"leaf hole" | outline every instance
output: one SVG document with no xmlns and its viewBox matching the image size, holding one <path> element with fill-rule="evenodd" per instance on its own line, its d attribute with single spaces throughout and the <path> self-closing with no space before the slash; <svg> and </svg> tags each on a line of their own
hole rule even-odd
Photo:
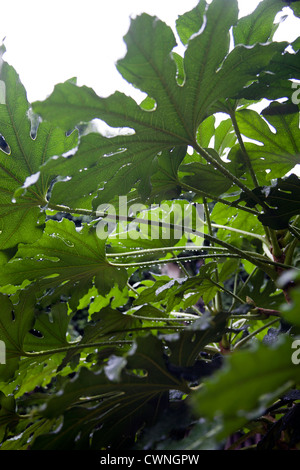
<svg viewBox="0 0 300 470">
<path fill-rule="evenodd" d="M 12 154 L 11 153 L 11 150 L 8 144 L 2 135 L 0 133 L 0 148 L 2 152 L 8 155 Z"/>
<path fill-rule="evenodd" d="M 39 338 L 43 338 L 44 336 L 40 331 L 34 328 L 33 327 L 30 331 L 29 329 L 29 333 L 33 335 L 35 337 Z"/>
</svg>

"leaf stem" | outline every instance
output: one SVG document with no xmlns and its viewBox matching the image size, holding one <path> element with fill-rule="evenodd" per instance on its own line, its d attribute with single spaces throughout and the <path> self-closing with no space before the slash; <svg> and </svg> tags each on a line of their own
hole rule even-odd
<svg viewBox="0 0 300 470">
<path fill-rule="evenodd" d="M 207 152 L 206 150 L 199 146 L 196 141 L 193 145 L 194 150 L 202 156 L 207 162 L 211 164 L 219 171 L 228 179 L 230 180 L 242 190 L 251 199 L 257 204 L 258 204 L 268 210 L 268 207 L 245 185 L 234 175 L 230 172 L 220 163 Z"/>
<path fill-rule="evenodd" d="M 215 201 L 227 206 L 236 208 L 237 209 L 247 212 L 256 216 L 260 214 L 258 211 L 252 209 L 245 206 L 238 205 L 238 204 L 234 205 L 234 203 L 211 194 L 206 192 L 204 192 L 196 188 L 185 183 L 182 183 L 179 179 L 179 183 L 182 189 L 185 189 L 186 191 L 190 191 L 194 192 L 200 196 Z"/>
<path fill-rule="evenodd" d="M 210 215 L 208 206 L 206 198 L 203 198 L 203 203 L 206 222 L 208 229 L 209 235 L 213 237 L 213 231 L 212 229 Z M 215 297 L 213 301 L 215 308 L 215 312 L 217 313 L 222 311 L 222 303 L 221 294 L 219 290 L 218 290 Z M 219 280 L 219 275 L 217 262 L 214 270 L 216 278 L 216 282 L 215 285 L 217 285 L 220 289 Z M 214 247 L 214 242 L 212 242 L 212 246 Z"/>
<path fill-rule="evenodd" d="M 35 357 L 46 356 L 55 354 L 59 353 L 63 353 L 74 350 L 81 349 L 97 348 L 103 346 L 119 345 L 128 344 L 132 344 L 133 340 L 120 340 L 118 341 L 106 341 L 91 343 L 85 343 L 71 344 L 67 346 L 59 348 L 55 348 L 51 350 L 37 351 L 33 352 L 29 352 L 23 351 L 21 356 L 32 358 L 30 357 Z"/>
<path fill-rule="evenodd" d="M 273 279 L 277 278 L 277 273 L 272 269 L 265 266 L 263 261 L 258 261 L 254 256 L 249 254 L 244 251 L 240 250 L 236 247 L 225 242 L 213 236 L 192 229 L 188 227 L 185 227 L 185 232 L 205 238 L 212 242 L 224 247 L 228 249 L 229 253 L 236 254 L 242 259 L 247 259 L 248 261 L 261 269 Z M 52 209 L 69 213 L 78 214 L 92 215 L 96 217 L 105 217 L 110 218 L 114 220 L 118 220 L 133 221 L 139 223 L 148 224 L 150 221 L 138 218 L 117 215 L 108 214 L 105 212 L 92 211 L 77 209 L 73 209 L 58 205 L 48 205 Z M 162 222 L 152 221 L 151 220 L 151 224 L 161 227 L 182 230 L 182 226 L 180 226 L 173 224 L 167 224 Z"/>
<path fill-rule="evenodd" d="M 259 333 L 265 329 L 268 328 L 275 323 L 281 320 L 279 319 L 281 318 L 276 318 L 264 325 L 247 336 L 239 341 L 235 346 L 234 349 L 235 350 L 239 348 L 245 344 L 251 339 Z"/>
<path fill-rule="evenodd" d="M 223 252 L 227 249 L 220 247 L 211 247 L 203 245 L 199 246 L 181 246 L 163 247 L 144 249 L 131 251 L 127 252 L 109 253 L 106 254 L 107 258 L 118 258 L 124 256 L 124 257 L 133 256 L 139 256 L 145 254 L 165 252 L 186 251 L 200 251 L 205 250 L 209 251 L 210 250 Z"/>
<path fill-rule="evenodd" d="M 236 134 L 241 150 L 244 160 L 249 172 L 255 187 L 258 187 L 259 185 L 257 178 L 252 166 L 250 158 L 244 144 L 240 131 L 236 118 L 235 112 L 231 106 L 229 102 L 228 101 L 229 111 L 228 111 L 232 122 L 234 130 Z"/>
<path fill-rule="evenodd" d="M 259 240 L 263 243 L 269 248 L 270 248 L 270 244 L 268 240 L 263 236 L 255 233 L 245 231 L 237 228 L 219 224 L 211 223 L 211 227 L 215 228 L 222 229 L 234 232 L 247 237 L 251 237 L 255 238 Z M 206 221 L 201 221 L 205 224 L 206 224 Z"/>
</svg>

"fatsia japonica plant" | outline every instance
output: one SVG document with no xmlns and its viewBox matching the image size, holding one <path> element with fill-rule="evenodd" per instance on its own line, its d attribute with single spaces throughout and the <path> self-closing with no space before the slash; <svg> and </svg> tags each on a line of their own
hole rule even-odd
<svg viewBox="0 0 300 470">
<path fill-rule="evenodd" d="M 127 53 L 116 65 L 122 77 L 144 94 L 140 102 L 118 91 L 104 98 L 72 79 L 55 87 L 52 94 L 43 102 L 28 103 L 23 85 L 13 67 L 1 59 L 0 120 L 1 143 L 0 164 L 0 348 L 0 450 L 115 449 L 298 449 L 300 445 L 299 413 L 300 279 L 299 267 L 300 211 L 300 180 L 294 167 L 300 163 L 300 139 L 299 118 L 300 42 L 273 41 L 279 23 L 275 21 L 285 4 L 282 0 L 263 0 L 252 14 L 239 18 L 237 0 L 200 1 L 194 9 L 178 17 L 175 32 L 158 18 L 143 14 L 133 19 L 125 38 Z M 299 1 L 289 4 L 299 18 Z M 109 126 L 107 133 L 98 130 L 101 120 Z"/>
</svg>

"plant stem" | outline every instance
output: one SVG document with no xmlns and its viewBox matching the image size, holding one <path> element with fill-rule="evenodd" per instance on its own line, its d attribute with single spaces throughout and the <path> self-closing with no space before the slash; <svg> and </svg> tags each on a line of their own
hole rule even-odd
<svg viewBox="0 0 300 470">
<path fill-rule="evenodd" d="M 272 325 L 281 320 L 278 318 L 276 318 L 264 325 L 260 328 L 256 330 L 244 338 L 239 341 L 235 346 L 234 348 L 235 350 L 239 348 L 245 344 L 251 339 L 259 333 L 265 329 L 270 327 Z"/>
<path fill-rule="evenodd" d="M 286 251 L 285 252 L 285 264 L 290 265 L 292 262 L 294 251 L 296 247 L 299 243 L 299 240 L 296 238 L 294 238 L 287 247 Z"/>
<path fill-rule="evenodd" d="M 218 288 L 226 293 L 231 296 L 236 300 L 243 304 L 247 303 L 246 302 L 238 296 L 236 295 L 232 292 L 228 290 L 220 284 L 219 283 L 215 281 L 210 278 L 209 281 L 213 284 L 217 286 Z"/>
<path fill-rule="evenodd" d="M 300 239 L 300 236 L 299 231 L 295 229 L 292 225 L 289 226 L 289 230 L 299 242 Z"/>
<path fill-rule="evenodd" d="M 173 251 L 172 250 L 172 254 L 177 261 L 176 262 L 184 273 L 187 278 L 191 277 L 189 273 L 182 262 L 181 263 L 181 259 L 180 259 L 175 255 Z"/>
<path fill-rule="evenodd" d="M 241 206 L 237 204 L 235 206 L 234 203 L 205 192 L 202 191 L 196 188 L 185 183 L 182 183 L 179 179 L 178 184 L 180 184 L 181 188 L 187 191 L 191 191 L 196 193 L 197 194 L 202 197 L 205 197 L 214 201 L 219 202 L 224 205 L 231 207 L 247 212 L 256 216 L 260 214 L 258 211 L 252 209 L 245 206 Z"/>
<path fill-rule="evenodd" d="M 171 263 L 174 262 L 174 263 L 178 262 L 178 258 L 169 258 L 167 259 L 159 259 L 147 261 L 141 261 L 129 263 L 108 263 L 112 266 L 117 267 L 139 267 L 155 265 Z M 180 258 L 181 261 L 189 261 L 201 259 L 209 259 L 217 257 L 234 258 L 239 258 L 239 256 L 235 254 L 225 253 L 227 254 L 221 253 L 219 254 L 213 254 L 197 255 L 185 257 Z"/>
<path fill-rule="evenodd" d="M 212 242 L 224 247 L 228 249 L 229 253 L 236 254 L 242 259 L 247 259 L 251 263 L 258 267 L 268 274 L 270 278 L 274 279 L 277 277 L 277 273 L 272 269 L 268 268 L 264 265 L 264 261 L 260 262 L 251 253 L 251 255 L 213 236 L 185 227 L 185 232 L 205 238 Z M 137 218 L 124 216 L 108 214 L 104 212 L 90 211 L 78 209 L 72 209 L 65 206 L 55 205 L 49 205 L 49 208 L 60 211 L 69 213 L 78 214 L 83 213 L 86 215 L 92 215 L 96 217 L 105 217 L 110 218 L 114 220 L 118 220 L 133 221 L 139 223 L 147 224 L 150 222 L 147 220 Z M 152 221 L 151 220 L 151 224 L 161 227 L 171 228 L 174 230 L 182 230 L 182 227 L 174 224 L 167 224 L 162 222 Z"/>
<path fill-rule="evenodd" d="M 171 315 L 177 315 L 176 318 L 167 317 L 163 317 L 157 318 L 159 317 L 152 317 L 142 316 L 134 314 L 130 315 L 130 317 L 147 321 L 167 322 L 172 321 L 170 322 L 175 322 L 184 321 L 184 322 L 198 319 L 200 317 L 192 314 L 188 314 L 180 312 L 171 312 Z"/>
<path fill-rule="evenodd" d="M 276 232 L 272 229 L 269 230 L 271 244 L 272 246 L 272 253 L 274 257 L 274 258 L 279 259 L 282 257 L 282 251 L 279 245 Z"/>
<path fill-rule="evenodd" d="M 267 239 L 263 236 L 255 233 L 249 232 L 233 227 L 211 223 L 211 227 L 215 228 L 222 229 L 230 231 L 243 235 L 247 237 L 251 237 L 255 238 L 259 240 L 270 248 L 270 244 Z M 207 222 L 203 221 L 204 224 L 207 224 L 205 223 Z"/>
<path fill-rule="evenodd" d="M 145 254 L 165 252 L 184 251 L 200 251 L 205 250 L 209 251 L 210 250 L 223 252 L 227 249 L 220 247 L 211 247 L 203 245 L 201 246 L 181 246 L 165 247 L 153 248 L 138 250 L 131 251 L 127 252 L 111 253 L 106 254 L 107 258 L 116 258 L 124 256 L 124 257 L 129 256 L 137 256 Z"/>
<path fill-rule="evenodd" d="M 252 200 L 257 204 L 258 204 L 268 210 L 268 207 L 245 185 L 236 177 L 230 172 L 220 163 L 214 158 L 204 149 L 195 142 L 193 146 L 194 150 L 202 156 L 206 161 L 214 166 L 218 170 L 228 179 L 232 181 L 235 184 Z"/>
<path fill-rule="evenodd" d="M 106 341 L 91 343 L 85 343 L 71 344 L 67 346 L 59 348 L 55 348 L 51 350 L 40 351 L 34 352 L 29 352 L 23 351 L 21 356 L 32 358 L 30 357 L 35 357 L 46 356 L 55 354 L 59 353 L 63 353 L 74 350 L 82 349 L 97 348 L 103 346 L 119 345 L 128 344 L 132 344 L 133 340 L 120 340 L 118 341 Z"/>
<path fill-rule="evenodd" d="M 299 227 L 300 217 L 300 215 L 297 215 L 292 223 L 293 224 L 289 224 L 289 229 L 286 234 L 283 241 L 283 245 L 285 246 L 289 243 L 294 239 L 295 235 L 298 240 L 299 240 L 299 233 L 297 236 L 297 232 L 295 233 L 295 228 Z M 292 229 L 294 232 L 293 234 L 290 229 Z M 294 234 L 294 237 L 293 236 Z"/>
<path fill-rule="evenodd" d="M 230 106 L 229 113 L 230 117 L 236 134 L 241 150 L 245 163 L 248 169 L 250 175 L 254 184 L 254 187 L 258 187 L 259 185 L 257 178 L 252 166 L 250 158 L 244 144 L 239 128 L 236 118 L 235 112 L 230 105 L 230 103 L 227 104 Z"/>
<path fill-rule="evenodd" d="M 213 236 L 213 232 L 211 224 L 210 215 L 206 198 L 203 198 L 204 211 L 205 215 L 206 223 L 208 227 L 208 231 L 210 236 Z M 222 310 L 222 303 L 221 294 L 219 290 L 218 291 L 214 299 L 213 298 L 216 313 L 221 312 Z M 215 285 L 218 285 L 219 289 L 221 287 L 219 284 L 219 278 L 218 265 L 216 264 L 214 272 L 216 277 L 216 281 Z M 213 248 L 214 247 L 214 243 L 212 243 Z"/>
</svg>

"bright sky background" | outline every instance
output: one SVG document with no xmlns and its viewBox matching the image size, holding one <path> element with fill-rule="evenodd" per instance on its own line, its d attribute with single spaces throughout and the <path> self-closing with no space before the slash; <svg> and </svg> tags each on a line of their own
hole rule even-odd
<svg viewBox="0 0 300 470">
<path fill-rule="evenodd" d="M 125 55 L 126 49 L 123 38 L 129 28 L 130 18 L 144 12 L 157 16 L 172 27 L 174 27 L 177 16 L 195 7 L 199 0 L 52 0 L 48 2 L 41 0 L 4 0 L 1 5 L 0 41 L 5 37 L 6 52 L 4 57 L 18 72 L 22 82 L 26 88 L 29 101 L 42 100 L 52 92 L 54 85 L 76 76 L 79 84 L 92 87 L 101 96 L 107 96 L 117 89 L 126 93 L 133 94 L 132 88 L 124 81 L 115 68 L 116 61 Z M 290 15 L 288 19 L 281 24 L 279 32 L 275 35 L 276 40 L 286 39 L 293 41 L 300 33 L 300 20 Z M 255 8 L 260 0 L 239 0 L 240 15 L 246 15 Z"/>
</svg>

